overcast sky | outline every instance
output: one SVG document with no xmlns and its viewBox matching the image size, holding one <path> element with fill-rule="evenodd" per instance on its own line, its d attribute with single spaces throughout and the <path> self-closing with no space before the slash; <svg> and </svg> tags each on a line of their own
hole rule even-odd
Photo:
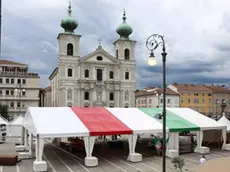
<svg viewBox="0 0 230 172">
<path fill-rule="evenodd" d="M 154 33 L 158 33 L 164 35 L 167 48 L 167 84 L 175 82 L 182 83 L 212 84 L 213 83 L 230 85 L 230 0 L 124 0 L 72 0 L 72 15 L 78 20 L 79 25 L 75 32 L 82 35 L 80 46 L 80 54 L 83 56 L 95 50 L 98 44 L 97 40 L 99 37 L 103 39 L 102 44 L 104 49 L 114 55 L 113 41 L 119 38 L 116 32 L 116 28 L 121 24 L 123 9 L 125 8 L 127 12 L 127 23 L 131 25 L 134 31 L 130 38 L 137 41 L 136 51 L 137 69 L 136 73 L 137 79 L 137 88 L 153 85 L 161 85 L 162 81 L 162 65 L 161 61 L 160 46 L 155 53 L 158 65 L 150 68 L 147 64 L 149 53 L 145 46 L 146 37 Z M 45 87 L 49 85 L 48 77 L 57 65 L 57 58 L 58 48 L 56 39 L 59 32 L 64 32 L 60 25 L 61 19 L 67 16 L 68 0 L 2 0 L 2 58 L 28 64 L 31 71 L 40 73 L 41 79 L 41 86 Z"/>
</svg>

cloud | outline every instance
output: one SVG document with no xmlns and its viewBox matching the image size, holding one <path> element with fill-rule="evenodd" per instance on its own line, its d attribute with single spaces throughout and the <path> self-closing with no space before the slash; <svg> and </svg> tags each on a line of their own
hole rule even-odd
<svg viewBox="0 0 230 172">
<path fill-rule="evenodd" d="M 197 1 L 191 0 L 147 0 L 143 1 L 123 0 L 110 1 L 108 0 L 74 0 L 72 3 L 73 16 L 77 19 L 79 26 L 76 30 L 77 33 L 82 35 L 80 46 L 80 54 L 83 56 L 95 50 L 98 45 L 97 38 L 102 38 L 102 46 L 109 52 L 114 54 L 114 48 L 112 43 L 117 39 L 116 29 L 122 21 L 122 14 L 124 7 L 127 12 L 127 21 L 132 27 L 134 31 L 130 38 L 138 41 L 136 47 L 137 72 L 136 72 L 138 88 L 150 85 L 161 85 L 162 81 L 162 73 L 161 50 L 160 46 L 154 53 L 157 59 L 157 66 L 153 67 L 149 67 L 147 63 L 149 52 L 145 47 L 145 43 L 148 36 L 154 33 L 158 33 L 164 35 L 167 49 L 167 83 L 169 84 L 173 82 L 188 83 L 210 84 L 215 83 L 229 85 L 230 67 L 229 69 L 230 43 L 230 1 L 222 0 L 201 0 Z M 2 57 L 11 60 L 28 63 L 31 71 L 39 72 L 41 76 L 41 87 L 49 85 L 48 76 L 57 65 L 58 49 L 57 35 L 64 30 L 60 26 L 61 19 L 67 15 L 68 1 L 58 0 L 51 0 L 47 1 L 43 0 L 8 0 L 3 2 L 2 45 Z"/>
</svg>

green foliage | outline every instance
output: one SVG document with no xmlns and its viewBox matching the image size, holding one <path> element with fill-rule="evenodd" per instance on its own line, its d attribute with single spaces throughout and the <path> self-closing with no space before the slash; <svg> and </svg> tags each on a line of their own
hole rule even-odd
<svg viewBox="0 0 230 172">
<path fill-rule="evenodd" d="M 174 164 L 174 168 L 176 169 L 180 169 L 181 172 L 182 172 L 183 168 L 185 164 L 185 163 L 184 159 L 183 159 L 179 157 L 175 157 L 174 159 L 173 157 L 172 163 Z"/>
<path fill-rule="evenodd" d="M 8 114 L 8 106 L 6 105 L 0 104 L 0 113 L 3 118 L 8 119 L 9 115 Z"/>
</svg>

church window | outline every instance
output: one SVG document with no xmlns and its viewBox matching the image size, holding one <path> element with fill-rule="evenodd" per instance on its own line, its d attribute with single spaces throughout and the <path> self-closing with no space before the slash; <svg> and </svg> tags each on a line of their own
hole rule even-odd
<svg viewBox="0 0 230 172">
<path fill-rule="evenodd" d="M 110 93 L 109 97 L 110 99 L 110 101 L 114 101 L 114 93 Z"/>
<path fill-rule="evenodd" d="M 102 61 L 104 59 L 100 56 L 98 56 L 97 59 L 98 61 Z"/>
<path fill-rule="evenodd" d="M 102 81 L 102 77 L 103 73 L 102 74 L 102 69 L 97 69 L 97 81 Z"/>
<path fill-rule="evenodd" d="M 118 48 L 116 51 L 116 57 L 118 60 Z"/>
<path fill-rule="evenodd" d="M 128 80 L 129 80 L 129 72 L 125 72 L 125 79 Z"/>
<path fill-rule="evenodd" d="M 67 106 L 70 107 L 72 107 L 72 103 L 70 102 L 68 102 Z"/>
<path fill-rule="evenodd" d="M 87 68 L 85 71 L 85 78 L 88 78 L 89 76 L 89 70 Z"/>
<path fill-rule="evenodd" d="M 84 95 L 84 100 L 89 100 L 89 92 L 85 92 Z"/>
<path fill-rule="evenodd" d="M 130 50 L 129 49 L 125 49 L 124 53 L 125 59 L 125 60 L 129 60 L 130 58 Z"/>
<path fill-rule="evenodd" d="M 68 45 L 67 43 L 67 55 L 71 55 L 72 57 L 73 53 L 73 44 L 69 43 Z"/>
<path fill-rule="evenodd" d="M 112 79 L 114 78 L 114 74 L 113 71 L 110 71 L 109 74 L 109 78 Z"/>
<path fill-rule="evenodd" d="M 71 68 L 70 67 L 67 71 L 67 73 L 68 77 L 72 77 L 73 72 Z"/>
</svg>

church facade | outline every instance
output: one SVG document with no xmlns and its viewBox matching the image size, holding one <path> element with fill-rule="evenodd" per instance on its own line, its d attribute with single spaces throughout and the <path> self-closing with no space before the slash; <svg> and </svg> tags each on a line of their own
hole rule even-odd
<svg viewBox="0 0 230 172">
<path fill-rule="evenodd" d="M 133 30 L 126 22 L 126 13 L 123 14 L 123 23 L 117 28 L 116 32 L 119 34 L 120 38 L 113 43 L 114 47 L 114 57 L 101 47 L 100 41 L 97 48 L 91 53 L 81 58 L 79 52 L 81 35 L 75 33 L 74 31 L 77 27 L 78 23 L 72 16 L 71 4 L 69 5 L 68 16 L 62 20 L 61 25 L 64 30 L 64 33 L 59 33 L 58 38 L 59 49 L 58 58 L 58 64 L 52 73 L 49 78 L 51 83 L 51 105 L 55 107 L 60 106 L 67 106 L 94 107 L 98 106 L 113 107 L 135 107 L 136 72 L 135 47 L 136 41 L 130 39 L 129 36 Z"/>
</svg>

